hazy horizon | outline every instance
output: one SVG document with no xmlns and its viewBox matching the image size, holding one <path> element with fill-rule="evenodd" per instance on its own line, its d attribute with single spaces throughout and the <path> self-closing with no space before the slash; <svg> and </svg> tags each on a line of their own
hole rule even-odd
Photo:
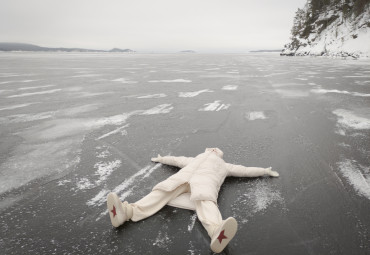
<svg viewBox="0 0 370 255">
<path fill-rule="evenodd" d="M 295 11 L 303 6 L 306 0 L 277 2 L 272 0 L 250 1 L 213 1 L 207 0 L 199 2 L 194 0 L 186 1 L 171 1 L 167 0 L 151 1 L 146 0 L 133 2 L 113 0 L 108 3 L 100 0 L 86 1 L 88 0 L 74 1 L 36 0 L 31 2 L 23 0 L 4 0 L 0 12 L 0 41 L 26 43 L 47 47 L 85 48 L 89 49 L 108 50 L 113 48 L 130 49 L 140 52 L 174 52 L 189 50 L 204 53 L 218 52 L 223 53 L 230 53 L 247 52 L 251 50 L 269 50 L 282 49 L 289 39 Z"/>
</svg>

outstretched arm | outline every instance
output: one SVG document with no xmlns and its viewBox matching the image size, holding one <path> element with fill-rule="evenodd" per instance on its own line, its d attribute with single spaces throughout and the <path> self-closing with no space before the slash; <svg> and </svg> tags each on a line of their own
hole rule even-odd
<svg viewBox="0 0 370 255">
<path fill-rule="evenodd" d="M 227 163 L 226 164 L 228 171 L 228 176 L 241 177 L 257 177 L 265 175 L 273 176 L 274 177 L 278 177 L 279 173 L 275 171 L 271 170 L 271 167 L 267 168 L 249 167 L 245 167 L 241 165 L 235 165 Z"/>
<path fill-rule="evenodd" d="M 168 165 L 176 166 L 177 167 L 182 168 L 189 164 L 190 162 L 193 158 L 191 157 L 182 157 L 184 156 L 179 157 L 169 156 L 165 156 L 163 157 L 158 154 L 159 155 L 155 158 L 150 159 L 154 162 L 157 162 L 162 163 Z"/>
</svg>

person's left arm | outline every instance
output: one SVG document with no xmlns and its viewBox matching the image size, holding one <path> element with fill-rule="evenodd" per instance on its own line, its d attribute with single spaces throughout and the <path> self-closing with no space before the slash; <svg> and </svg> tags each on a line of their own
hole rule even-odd
<svg viewBox="0 0 370 255">
<path fill-rule="evenodd" d="M 275 171 L 272 170 L 271 167 L 267 168 L 251 167 L 246 167 L 241 165 L 237 165 L 226 163 L 226 165 L 228 172 L 228 176 L 241 177 L 259 177 L 264 175 L 268 175 L 274 177 L 278 177 L 279 173 Z"/>
</svg>

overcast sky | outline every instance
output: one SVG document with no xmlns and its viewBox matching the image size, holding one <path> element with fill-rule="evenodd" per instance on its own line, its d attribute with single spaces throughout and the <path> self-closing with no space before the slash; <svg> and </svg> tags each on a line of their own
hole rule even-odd
<svg viewBox="0 0 370 255">
<path fill-rule="evenodd" d="M 280 49 L 289 40 L 294 14 L 298 7 L 302 8 L 307 0 L 180 0 L 50 0 L 0 0 L 0 42 L 19 42 L 30 43 L 48 47 L 76 47 L 100 49 L 123 48 L 128 48 L 138 51 L 169 51 L 192 50 L 203 52 L 245 52 L 251 49 Z"/>
</svg>

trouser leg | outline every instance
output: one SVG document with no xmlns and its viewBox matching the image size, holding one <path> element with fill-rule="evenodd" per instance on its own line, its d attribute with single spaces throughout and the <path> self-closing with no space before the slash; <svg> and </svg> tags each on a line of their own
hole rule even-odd
<svg viewBox="0 0 370 255">
<path fill-rule="evenodd" d="M 222 217 L 220 212 L 216 203 L 212 201 L 205 201 L 200 200 L 196 201 L 196 211 L 198 218 L 201 222 L 204 227 L 207 231 L 209 236 L 212 238 L 214 234 L 214 233 L 217 229 L 222 223 Z"/>
<path fill-rule="evenodd" d="M 189 184 L 184 184 L 169 192 L 160 190 L 155 190 L 150 193 L 146 196 L 140 200 L 136 202 L 129 205 L 132 209 L 132 216 L 131 221 L 138 221 L 146 218 L 156 213 L 162 208 L 171 200 L 175 198 L 183 193 L 189 192 L 190 188 Z"/>
</svg>

